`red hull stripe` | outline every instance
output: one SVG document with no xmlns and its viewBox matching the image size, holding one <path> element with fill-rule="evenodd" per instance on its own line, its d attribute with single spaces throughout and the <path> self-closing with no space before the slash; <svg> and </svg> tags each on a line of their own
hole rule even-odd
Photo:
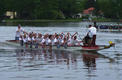
<svg viewBox="0 0 122 80">
<path fill-rule="evenodd" d="M 99 49 L 99 47 L 97 46 L 93 47 L 81 47 L 84 49 Z"/>
</svg>

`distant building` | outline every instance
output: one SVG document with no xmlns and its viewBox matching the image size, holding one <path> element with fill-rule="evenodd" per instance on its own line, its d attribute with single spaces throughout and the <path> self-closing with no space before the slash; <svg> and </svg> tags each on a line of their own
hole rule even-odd
<svg viewBox="0 0 122 80">
<path fill-rule="evenodd" d="M 16 12 L 8 11 L 7 11 L 5 15 L 9 18 L 12 19 L 14 19 L 16 17 L 17 13 Z"/>
<path fill-rule="evenodd" d="M 95 17 L 93 12 L 95 9 L 96 8 L 92 7 L 84 10 L 82 11 L 84 12 L 76 14 L 71 17 L 74 18 L 81 18 L 85 16 L 89 16 L 89 18 L 91 18 Z"/>
<path fill-rule="evenodd" d="M 72 18 L 82 18 L 82 13 L 79 13 L 74 15 L 73 14 Z"/>
<path fill-rule="evenodd" d="M 92 8 L 89 8 L 85 10 L 83 10 L 83 16 L 85 16 L 89 15 L 89 17 L 93 17 L 94 13 L 93 15 L 93 11 L 96 9 L 94 7 L 90 7 Z"/>
</svg>

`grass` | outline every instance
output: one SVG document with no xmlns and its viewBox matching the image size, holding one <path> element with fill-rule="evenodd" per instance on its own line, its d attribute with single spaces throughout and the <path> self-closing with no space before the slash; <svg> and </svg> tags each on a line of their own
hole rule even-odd
<svg viewBox="0 0 122 80">
<path fill-rule="evenodd" d="M 120 22 L 120 20 L 118 19 L 104 18 L 94 18 L 91 20 L 99 22 Z"/>
<path fill-rule="evenodd" d="M 3 21 L 6 22 L 78 22 L 83 20 L 81 19 L 62 19 L 50 20 L 46 19 L 36 20 L 27 20 L 15 19 L 7 19 Z"/>
<path fill-rule="evenodd" d="M 93 21 L 102 22 L 111 22 L 112 20 L 113 19 L 103 18 L 93 18 Z"/>
<path fill-rule="evenodd" d="M 5 22 L 16 22 L 14 23 L 19 22 L 80 22 L 84 20 L 81 18 L 78 19 L 56 19 L 52 20 L 46 19 L 34 20 L 30 20 L 16 19 L 7 19 L 3 21 Z M 118 22 L 118 20 L 111 19 L 107 18 L 92 18 L 92 21 L 103 22 Z"/>
</svg>

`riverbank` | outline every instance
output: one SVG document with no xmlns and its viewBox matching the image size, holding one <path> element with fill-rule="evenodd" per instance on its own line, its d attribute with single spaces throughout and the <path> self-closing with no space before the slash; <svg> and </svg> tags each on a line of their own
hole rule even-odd
<svg viewBox="0 0 122 80">
<path fill-rule="evenodd" d="M 103 22 L 122 22 L 122 20 L 121 19 L 117 19 L 105 18 L 93 18 L 92 21 Z"/>
<path fill-rule="evenodd" d="M 78 22 L 82 21 L 81 17 L 80 19 L 63 19 L 51 20 L 46 19 L 36 20 L 27 20 L 15 19 L 9 19 L 1 21 L 3 22 Z"/>
<path fill-rule="evenodd" d="M 122 22 L 122 20 L 117 19 L 103 18 L 92 18 L 92 20 L 79 18 L 77 19 L 60 19 L 52 20 L 46 19 L 34 20 L 30 20 L 16 19 L 10 19 L 2 20 L 2 22 L 8 22 L 6 23 L 11 22 L 82 22 L 86 21 L 95 22 L 93 21 L 100 22 Z"/>
<path fill-rule="evenodd" d="M 26 20 L 14 19 L 10 19 L 2 20 L 2 22 L 0 22 L 0 26 L 18 26 L 16 25 L 20 24 L 24 26 L 47 26 L 51 24 L 52 24 L 52 26 L 58 25 L 67 24 L 71 25 L 71 23 L 76 23 L 87 22 L 91 22 L 89 23 L 93 22 L 91 23 L 95 22 L 100 23 L 104 23 L 104 21 L 106 25 L 106 22 L 113 22 L 119 24 L 122 22 L 117 22 L 117 19 L 116 21 L 114 20 L 103 18 L 104 19 L 96 18 L 92 19 L 91 21 L 87 19 L 83 19 L 79 18 L 81 19 L 64 19 L 50 20 L 42 19 L 44 20 Z"/>
</svg>

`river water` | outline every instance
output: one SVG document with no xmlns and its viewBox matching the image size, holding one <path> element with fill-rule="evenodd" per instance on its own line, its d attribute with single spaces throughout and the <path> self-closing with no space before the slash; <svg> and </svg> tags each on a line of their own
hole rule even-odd
<svg viewBox="0 0 122 80">
<path fill-rule="evenodd" d="M 97 44 L 106 44 L 110 41 L 114 42 L 116 44 L 115 47 L 108 49 L 95 52 L 79 51 L 67 51 L 51 50 L 53 51 L 47 50 L 41 50 L 43 49 L 37 50 L 29 50 L 17 49 L 16 47 L 4 44 L 6 40 L 14 39 L 15 31 L 17 27 L 16 25 L 12 26 L 12 24 L 2 25 L 0 27 L 0 79 L 3 80 L 121 80 L 122 78 L 122 32 L 102 32 L 98 31 L 97 34 Z M 80 38 L 82 38 L 86 35 L 87 31 L 87 28 L 88 24 L 92 24 L 93 23 L 85 22 L 70 22 L 56 23 L 52 22 L 54 23 L 44 23 L 47 25 L 32 25 L 31 22 L 29 26 L 29 24 L 22 24 L 22 25 L 24 29 L 25 30 L 29 32 L 33 31 L 36 32 L 41 32 L 42 34 L 49 33 L 58 33 L 62 32 L 66 33 L 69 32 L 72 34 L 76 32 L 78 32 L 80 36 Z M 108 23 L 102 23 L 105 24 L 115 24 L 117 23 L 110 22 Z"/>
</svg>

